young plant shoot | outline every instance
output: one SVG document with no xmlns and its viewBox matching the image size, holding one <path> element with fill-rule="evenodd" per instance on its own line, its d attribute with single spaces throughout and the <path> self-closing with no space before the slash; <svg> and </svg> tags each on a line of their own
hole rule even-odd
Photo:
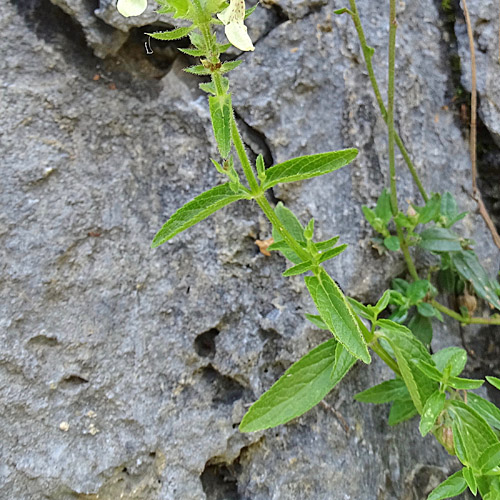
<svg viewBox="0 0 500 500">
<path fill-rule="evenodd" d="M 349 0 L 349 7 L 335 12 L 350 15 L 353 19 L 381 115 L 388 125 L 390 189 L 382 191 L 375 208 L 363 207 L 363 213 L 379 237 L 373 239 L 381 252 L 403 252 L 410 280 L 396 279 L 375 305 L 364 305 L 346 296 L 322 265 L 346 249 L 336 236 L 321 242 L 314 239 L 314 219 L 304 226 L 292 212 L 281 203 L 273 208 L 266 197 L 266 191 L 278 184 L 305 180 L 328 174 L 346 166 L 357 157 L 357 149 L 348 149 L 299 157 L 274 165 L 266 165 L 259 154 L 254 168 L 246 152 L 234 115 L 227 74 L 243 61 L 221 62 L 220 56 L 232 45 L 243 51 L 255 50 L 243 20 L 255 9 L 245 10 L 244 0 L 158 0 L 160 5 L 158 12 L 189 22 L 189 26 L 147 35 L 160 40 L 174 40 L 189 37 L 192 47 L 179 49 L 190 56 L 199 57 L 200 63 L 184 70 L 195 75 L 210 76 L 210 81 L 199 85 L 208 95 L 208 106 L 220 158 L 212 159 L 213 166 L 228 180 L 198 196 L 176 211 L 157 233 L 152 243 L 153 249 L 233 202 L 254 200 L 271 223 L 274 242 L 267 250 L 280 252 L 291 263 L 284 276 L 302 275 L 318 314 L 306 314 L 306 318 L 319 328 L 329 331 L 332 337 L 297 361 L 247 412 L 240 424 L 241 432 L 253 432 L 283 424 L 303 414 L 321 401 L 342 379 L 356 362 L 371 363 L 371 351 L 379 356 L 394 372 L 393 378 L 357 394 L 354 399 L 365 403 L 390 404 L 389 424 L 394 425 L 418 415 L 421 435 L 432 433 L 450 454 L 457 456 L 464 467 L 435 489 L 428 498 L 438 500 L 458 495 L 468 488 L 486 500 L 500 500 L 500 409 L 471 391 L 481 386 L 485 381 L 460 377 L 467 360 L 467 351 L 453 346 L 431 354 L 428 349 L 433 333 L 433 319 L 441 321 L 444 313 L 464 324 L 500 324 L 499 312 L 488 318 L 473 316 L 478 297 L 500 312 L 500 284 L 484 271 L 468 240 L 461 237 L 452 227 L 467 214 L 460 212 L 452 195 L 447 192 L 428 195 L 395 128 L 394 109 L 396 18 L 396 0 L 390 0 L 389 25 L 389 68 L 387 108 L 378 86 L 371 62 L 373 51 L 367 44 L 355 0 Z M 406 213 L 398 207 L 394 151 L 396 145 L 400 149 L 423 200 L 423 204 L 412 204 Z M 441 264 L 420 276 L 409 250 L 414 245 L 437 256 Z M 117 9 L 125 16 L 141 15 L 147 7 L 147 0 L 118 0 Z M 436 300 L 439 291 L 469 297 L 457 313 Z M 229 44 L 218 41 L 212 27 L 222 24 Z M 488 377 L 489 384 L 500 389 L 500 379 Z"/>
</svg>

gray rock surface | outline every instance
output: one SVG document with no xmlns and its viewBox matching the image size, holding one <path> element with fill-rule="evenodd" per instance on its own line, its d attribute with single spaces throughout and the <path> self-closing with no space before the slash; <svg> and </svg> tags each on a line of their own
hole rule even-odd
<svg viewBox="0 0 500 500">
<path fill-rule="evenodd" d="M 283 279 L 284 260 L 262 256 L 253 241 L 269 237 L 270 229 L 254 204 L 234 204 L 153 252 L 148 245 L 160 225 L 177 207 L 221 180 L 208 161 L 216 154 L 205 97 L 198 92 L 197 80 L 182 73 L 183 58 L 144 61 L 141 38 L 123 34 L 140 26 L 110 20 L 110 2 L 84 2 L 56 1 L 81 27 L 82 33 L 48 0 L 0 3 L 2 38 L 0 147 L 2 151 L 0 349 L 0 497 L 15 500 L 134 499 L 138 500 L 261 499 L 421 499 L 457 465 L 431 438 L 421 439 L 414 421 L 394 429 L 386 426 L 387 408 L 355 404 L 351 394 L 383 379 L 385 368 L 376 362 L 368 368 L 357 366 L 321 406 L 286 426 L 259 434 L 241 435 L 236 428 L 247 407 L 295 360 L 327 337 L 304 321 L 302 314 L 313 310 L 300 278 Z M 234 72 L 233 89 L 238 114 L 247 124 L 247 144 L 279 162 L 294 155 L 352 146 L 362 150 L 358 162 L 326 178 L 275 190 L 304 220 L 313 215 L 323 236 L 339 233 L 351 247 L 330 268 L 345 290 L 363 300 L 373 300 L 402 267 L 400 260 L 386 261 L 370 248 L 368 227 L 361 220 L 360 203 L 372 204 L 387 178 L 384 125 L 378 118 L 351 24 L 346 18 L 333 18 L 330 7 L 303 6 L 293 15 L 294 2 L 273 7 L 294 19 L 262 30 L 255 54 L 244 54 L 247 71 Z M 428 186 L 453 191 L 463 209 L 472 208 L 463 187 L 468 185 L 468 148 L 451 113 L 441 110 L 448 83 L 447 59 L 443 57 L 438 15 L 431 0 L 426 0 L 421 17 L 409 3 L 401 14 L 398 105 L 403 139 L 412 138 L 411 148 Z M 494 269 L 499 261 L 480 218 L 473 214 L 464 223 L 465 232 L 476 239 L 485 263 Z M 369 1 L 361 2 L 371 42 L 377 49 L 385 45 L 385 18 Z M 457 326 L 438 332 L 438 341 L 459 343 Z M 401 201 L 418 198 L 403 170 Z M 377 50 L 376 61 L 384 80 L 384 50 Z M 92 54 L 118 54 L 117 58 L 99 59 Z M 263 19 L 276 19 L 276 13 L 263 11 Z"/>
<path fill-rule="evenodd" d="M 481 118 L 500 148 L 500 53 L 498 32 L 499 28 L 499 4 L 494 0 L 483 0 L 479 2 L 467 2 L 471 20 L 472 28 L 474 33 L 477 73 L 477 87 L 480 98 L 479 114 Z M 459 52 L 462 63 L 462 82 L 465 88 L 470 92 L 471 84 L 470 46 L 467 33 L 467 29 L 464 18 L 460 16 L 457 20 L 455 30 L 458 42 Z"/>
</svg>

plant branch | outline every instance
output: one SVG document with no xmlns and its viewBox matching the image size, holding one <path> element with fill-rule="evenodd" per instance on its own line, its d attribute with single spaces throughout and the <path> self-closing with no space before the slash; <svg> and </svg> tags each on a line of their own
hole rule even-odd
<svg viewBox="0 0 500 500">
<path fill-rule="evenodd" d="M 465 317 L 449 308 L 441 304 L 435 300 L 432 300 L 431 304 L 438 310 L 443 313 L 453 318 L 463 324 L 473 324 L 496 325 L 500 325 L 500 318 L 489 318 L 469 317 Z"/>
<path fill-rule="evenodd" d="M 382 116 L 386 124 L 388 123 L 387 111 L 376 79 L 372 63 L 373 49 L 367 43 L 365 35 L 355 0 L 349 0 L 350 4 L 351 10 L 346 12 L 350 14 L 355 26 L 358 36 L 365 61 L 370 81 L 380 110 Z M 395 132 L 395 140 L 398 147 L 412 176 L 415 183 L 424 201 L 427 202 L 429 198 L 410 157 L 399 135 Z"/>
</svg>

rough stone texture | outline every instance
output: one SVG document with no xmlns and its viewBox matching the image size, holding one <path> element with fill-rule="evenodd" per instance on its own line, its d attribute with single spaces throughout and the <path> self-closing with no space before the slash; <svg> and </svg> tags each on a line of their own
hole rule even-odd
<svg viewBox="0 0 500 500">
<path fill-rule="evenodd" d="M 205 97 L 198 90 L 198 81 L 180 72 L 185 60 L 166 57 L 161 68 L 141 60 L 142 40 L 130 36 L 117 59 L 99 60 L 86 45 L 100 55 L 118 53 L 113 44 L 124 39 L 93 18 L 92 4 L 57 0 L 82 28 L 83 33 L 46 0 L 0 3 L 1 44 L 2 176 L 0 322 L 1 438 L 0 497 L 17 500 L 132 499 L 142 500 L 257 499 L 420 499 L 456 465 L 431 438 L 421 439 L 414 421 L 392 430 L 386 423 L 388 408 L 354 404 L 351 395 L 388 375 L 380 363 L 356 368 L 326 400 L 333 409 L 322 405 L 291 424 L 263 433 L 241 436 L 236 427 L 249 403 L 265 390 L 293 361 L 326 338 L 301 317 L 313 308 L 300 278 L 281 278 L 285 264 L 279 257 L 265 258 L 253 242 L 269 236 L 269 227 L 253 204 L 234 204 L 155 251 L 148 248 L 155 231 L 178 206 L 221 180 L 208 161 L 216 155 Z M 356 164 L 326 178 L 275 190 L 277 194 L 305 220 L 313 214 L 324 237 L 338 232 L 351 248 L 330 267 L 346 291 L 364 300 L 373 300 L 403 265 L 378 257 L 368 243 L 370 232 L 361 219 L 360 203 L 373 203 L 386 178 L 384 126 L 377 116 L 349 19 L 331 17 L 331 8 L 310 8 L 262 35 L 255 54 L 245 54 L 247 72 L 234 73 L 234 96 L 238 114 L 247 124 L 247 144 L 277 161 L 296 155 L 355 145 L 362 151 Z M 412 138 L 411 149 L 415 152 L 427 186 L 451 189 L 464 209 L 472 207 L 462 189 L 468 182 L 469 165 L 466 144 L 451 113 L 441 110 L 447 88 L 447 59 L 443 57 L 438 15 L 432 1 L 419 7 L 407 4 L 401 15 L 398 98 L 403 138 Z M 463 223 L 466 234 L 474 237 L 490 270 L 498 267 L 498 259 L 480 218 L 473 214 Z M 373 46 L 384 46 L 385 17 L 368 1 L 360 2 Z M 456 325 L 438 331 L 437 342 L 460 342 Z M 418 199 L 404 172 L 401 200 Z M 292 17 L 292 3 L 274 7 Z M 384 80 L 383 50 L 376 60 Z M 100 1 L 101 19 L 111 3 Z M 112 50 L 98 52 L 109 41 Z"/>
<path fill-rule="evenodd" d="M 500 4 L 495 0 L 483 0 L 479 2 L 467 2 L 475 39 L 477 76 L 477 86 L 480 97 L 479 113 L 481 118 L 500 148 L 500 74 L 498 22 Z M 471 92 L 470 46 L 467 33 L 467 29 L 464 18 L 460 15 L 455 26 L 455 30 L 459 46 L 459 52 L 462 63 L 462 82 L 466 89 Z"/>
</svg>

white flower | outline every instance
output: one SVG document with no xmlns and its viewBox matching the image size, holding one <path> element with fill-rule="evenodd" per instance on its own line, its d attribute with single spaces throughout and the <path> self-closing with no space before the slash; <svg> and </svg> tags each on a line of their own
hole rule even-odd
<svg viewBox="0 0 500 500">
<path fill-rule="evenodd" d="M 241 50 L 246 51 L 253 51 L 254 47 L 250 38 L 247 32 L 247 28 L 244 24 L 245 12 L 245 4 L 244 0 L 230 0 L 230 5 L 216 16 L 222 21 L 225 26 L 225 34 L 230 43 Z"/>
<path fill-rule="evenodd" d="M 142 14 L 146 9 L 148 4 L 148 0 L 118 0 L 117 5 L 117 9 L 119 13 L 125 17 L 137 16 Z"/>
</svg>

